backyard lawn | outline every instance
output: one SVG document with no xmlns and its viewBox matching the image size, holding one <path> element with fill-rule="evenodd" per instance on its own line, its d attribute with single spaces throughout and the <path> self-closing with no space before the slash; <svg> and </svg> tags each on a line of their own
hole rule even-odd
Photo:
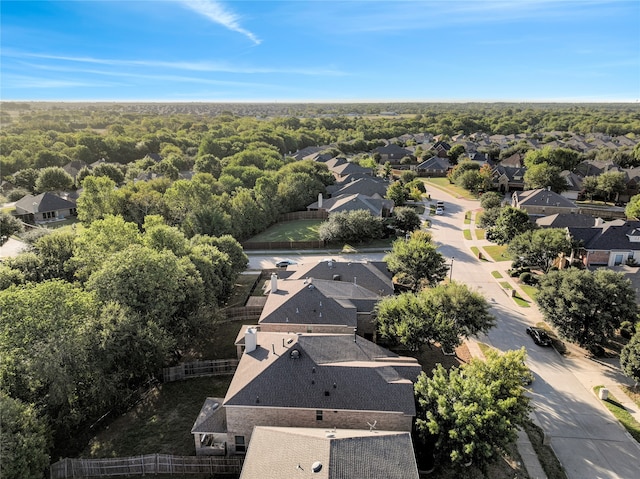
<svg viewBox="0 0 640 479">
<path fill-rule="evenodd" d="M 273 225 L 263 232 L 255 236 L 246 242 L 269 242 L 292 241 L 316 241 L 319 239 L 318 234 L 318 229 L 323 220 L 297 220 L 293 221 L 281 222 Z"/>
</svg>

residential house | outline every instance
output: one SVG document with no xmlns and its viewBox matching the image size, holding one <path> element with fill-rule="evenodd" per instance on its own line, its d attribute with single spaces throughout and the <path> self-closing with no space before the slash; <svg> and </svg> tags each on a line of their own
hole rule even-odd
<svg viewBox="0 0 640 479">
<path fill-rule="evenodd" d="M 374 196 L 372 197 L 361 194 L 354 194 L 348 195 L 344 194 L 325 199 L 320 196 L 318 201 L 307 206 L 307 210 L 312 211 L 325 210 L 329 215 L 336 212 L 346 211 L 365 210 L 370 212 L 373 216 L 386 217 L 390 215 L 393 209 L 394 205 L 393 201 Z"/>
<path fill-rule="evenodd" d="M 500 165 L 504 167 L 516 168 L 520 169 L 524 168 L 524 154 L 517 152 L 506 158 L 500 161 Z"/>
<path fill-rule="evenodd" d="M 312 154 L 318 153 L 330 147 L 326 145 L 324 146 L 309 146 L 297 151 L 289 156 L 299 161 Z"/>
<path fill-rule="evenodd" d="M 441 158 L 448 158 L 448 153 L 451 148 L 450 144 L 444 141 L 439 140 L 441 141 L 436 141 L 432 147 L 431 150 L 435 152 L 436 156 L 440 157 Z"/>
<path fill-rule="evenodd" d="M 536 226 L 543 228 L 564 228 L 573 227 L 590 228 L 603 221 L 588 214 L 560 213 L 562 214 L 556 214 L 540 217 L 535 220 Z"/>
<path fill-rule="evenodd" d="M 524 176 L 526 169 L 522 167 L 510 167 L 499 164 L 492 169 L 492 186 L 503 193 L 513 191 L 524 190 Z"/>
<path fill-rule="evenodd" d="M 249 327 L 244 340 L 246 347 L 223 403 L 226 414 L 227 451 L 231 454 L 245 454 L 255 426 L 270 426 L 315 428 L 362 429 L 373 423 L 378 430 L 411 432 L 415 411 L 413 384 L 422 369 L 415 358 L 402 357 L 354 334 L 265 333 Z"/>
<path fill-rule="evenodd" d="M 310 276 L 303 279 L 278 279 L 274 272 L 268 285 L 269 293 L 258 323 L 260 331 L 341 333 L 350 334 L 357 330 L 363 336 L 373 339 L 375 332 L 375 307 L 380 298 L 379 294 L 357 284 L 329 279 L 318 279 Z"/>
<path fill-rule="evenodd" d="M 411 436 L 408 432 L 380 431 L 373 422 L 369 429 L 356 429 L 255 427 L 244 463 L 240 479 L 279 479 L 289 477 L 316 477 L 330 479 L 419 479 L 418 471 Z"/>
<path fill-rule="evenodd" d="M 374 154 L 377 153 L 379 154 L 381 159 L 381 163 L 388 161 L 392 164 L 398 164 L 402 158 L 411 155 L 411 151 L 399 146 L 399 145 L 391 143 L 387 145 L 375 148 L 373 151 Z"/>
<path fill-rule="evenodd" d="M 363 176 L 353 175 L 349 175 L 346 180 L 327 187 L 328 197 L 344 195 L 362 194 L 369 197 L 384 198 L 389 185 L 389 181 L 385 179 L 368 175 Z"/>
<path fill-rule="evenodd" d="M 372 173 L 371 169 L 362 167 L 356 163 L 347 162 L 342 164 L 330 167 L 328 168 L 334 176 L 337 181 L 343 181 L 347 176 L 352 175 L 357 175 L 362 176 L 367 175 L 371 175 Z"/>
<path fill-rule="evenodd" d="M 571 201 L 557 193 L 547 189 L 535 189 L 537 190 L 517 191 L 513 193 L 511 206 L 524 210 L 530 215 L 534 216 L 539 215 L 544 216 L 559 213 L 578 213 L 578 207 Z"/>
<path fill-rule="evenodd" d="M 573 258 L 578 260 L 585 266 L 616 266 L 624 264 L 628 261 L 640 262 L 640 221 L 615 220 L 607 223 L 599 224 L 590 228 L 568 227 L 568 233 L 573 240 L 579 242 L 580 245 Z"/>
<path fill-rule="evenodd" d="M 73 160 L 62 167 L 64 171 L 70 175 L 73 179 L 75 185 L 79 173 L 83 168 L 87 168 L 89 166 L 83 161 L 77 160 Z"/>
<path fill-rule="evenodd" d="M 434 156 L 415 166 L 415 170 L 419 176 L 424 177 L 445 177 L 450 169 L 451 167 L 450 163 L 448 159 L 439 157 L 438 156 Z"/>
<path fill-rule="evenodd" d="M 222 405 L 224 398 L 218 398 L 208 397 L 202 407 L 200 412 L 193 425 L 191 433 L 194 437 L 196 456 L 227 455 L 226 445 L 227 441 L 226 426 L 226 415 Z"/>
<path fill-rule="evenodd" d="M 567 189 L 559 193 L 566 198 L 574 201 L 579 199 L 583 189 L 582 185 L 584 178 L 568 170 L 563 170 L 560 174 L 565 180 L 567 185 Z"/>
<path fill-rule="evenodd" d="M 288 277 L 288 279 L 297 279 L 314 278 L 314 280 L 328 280 L 344 282 L 355 284 L 365 288 L 379 296 L 385 296 L 394 294 L 394 288 L 392 280 L 392 275 L 388 270 L 386 262 L 368 262 L 324 260 L 316 263 L 306 263 L 299 265 Z"/>
<path fill-rule="evenodd" d="M 77 214 L 75 202 L 70 201 L 50 192 L 46 192 L 38 195 L 27 195 L 15 203 L 15 211 L 14 215 L 26 222 L 42 223 L 52 221 L 62 220 L 70 216 L 74 216 Z"/>
</svg>

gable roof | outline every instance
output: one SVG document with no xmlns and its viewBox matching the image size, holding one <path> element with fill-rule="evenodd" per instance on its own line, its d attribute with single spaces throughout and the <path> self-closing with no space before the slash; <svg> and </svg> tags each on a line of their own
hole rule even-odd
<svg viewBox="0 0 640 479">
<path fill-rule="evenodd" d="M 550 228 L 560 228 L 575 227 L 590 228 L 596 225 L 597 219 L 590 215 L 569 213 L 560 213 L 541 217 L 536 219 L 536 224 L 541 227 Z"/>
<path fill-rule="evenodd" d="M 497 179 L 503 176 L 507 179 L 508 182 L 520 183 L 524 184 L 524 175 L 527 169 L 523 167 L 514 167 L 506 166 L 499 164 L 493 168 L 492 173 L 492 177 Z"/>
<path fill-rule="evenodd" d="M 269 293 L 258 324 L 269 323 L 322 324 L 344 325 L 355 328 L 357 324 L 357 312 L 371 312 L 379 298 L 377 294 L 361 286 L 349 283 L 312 279 L 295 279 L 277 280 L 277 290 Z"/>
<path fill-rule="evenodd" d="M 327 187 L 327 192 L 335 196 L 346 194 L 355 194 L 359 193 L 368 196 L 372 196 L 377 195 L 383 198 L 389 185 L 389 181 L 382 178 L 365 175 L 361 177 L 358 177 L 351 175 L 348 181 L 344 181 Z"/>
<path fill-rule="evenodd" d="M 302 428 L 268 427 L 259 426 L 254 429 L 242 469 L 240 479 L 277 479 L 291 477 L 327 479 L 419 479 L 411 437 L 408 432 L 377 431 L 340 429 L 327 431 L 320 428 Z"/>
<path fill-rule="evenodd" d="M 385 262 L 372 262 L 323 261 L 318 263 L 307 263 L 299 265 L 298 267 L 289 278 L 291 280 L 296 279 L 313 278 L 315 283 L 318 280 L 327 280 L 343 282 L 351 284 L 356 284 L 378 295 L 384 296 L 393 294 L 394 290 L 391 273 L 388 270 Z"/>
<path fill-rule="evenodd" d="M 366 210 L 370 211 L 375 216 L 381 216 L 384 208 L 392 209 L 394 203 L 390 200 L 381 199 L 359 194 L 353 194 L 351 195 L 340 195 L 323 200 L 321 208 L 319 206 L 317 201 L 307 206 L 307 209 L 324 209 L 329 213 L 343 211 Z"/>
<path fill-rule="evenodd" d="M 512 194 L 516 199 L 519 206 L 526 209 L 527 206 L 549 206 L 569 208 L 576 208 L 576 205 L 571 201 L 557 193 L 546 189 L 537 189 L 533 190 L 529 190 L 520 192 L 517 191 Z"/>
<path fill-rule="evenodd" d="M 216 431 L 226 431 L 226 414 L 222 406 L 223 398 L 219 398 L 207 397 L 203 406 L 191 429 L 191 433 L 208 433 Z"/>
<path fill-rule="evenodd" d="M 435 170 L 446 171 L 450 168 L 450 163 L 448 159 L 433 156 L 419 164 L 416 168 L 418 170 Z"/>
<path fill-rule="evenodd" d="M 26 195 L 15 203 L 16 208 L 20 209 L 32 214 L 39 213 L 56 211 L 60 210 L 76 208 L 76 204 L 60 197 L 50 192 L 45 192 L 36 196 L 30 195 Z"/>
<path fill-rule="evenodd" d="M 253 352 L 244 351 L 223 403 L 225 407 L 236 406 L 266 407 L 271 408 L 287 407 L 291 408 L 386 412 L 414 416 L 415 410 L 413 383 L 422 370 L 416 359 L 399 356 L 363 338 L 350 334 L 307 334 L 273 333 L 258 331 L 257 336 L 257 347 Z"/>
<path fill-rule="evenodd" d="M 636 251 L 640 250 L 640 221 L 633 221 L 615 220 L 596 227 L 588 228 L 575 228 L 569 227 L 568 231 L 574 239 L 582 241 L 583 248 L 589 250 L 601 250 L 606 251 L 617 250 Z"/>
</svg>

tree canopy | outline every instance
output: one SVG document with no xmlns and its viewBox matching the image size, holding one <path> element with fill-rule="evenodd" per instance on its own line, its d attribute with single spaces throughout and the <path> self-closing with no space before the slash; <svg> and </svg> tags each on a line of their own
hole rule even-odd
<svg viewBox="0 0 640 479">
<path fill-rule="evenodd" d="M 391 252 L 383 258 L 387 263 L 387 268 L 394 274 L 398 284 L 406 287 L 412 291 L 417 291 L 426 286 L 434 286 L 445 278 L 449 268 L 444 257 L 438 252 L 436 247 L 431 241 L 431 235 L 421 230 L 415 230 L 408 239 L 398 239 L 393 242 Z"/>
<path fill-rule="evenodd" d="M 626 376 L 632 379 L 638 384 L 640 381 L 640 332 L 637 332 L 623 348 L 620 355 L 620 364 L 623 371 Z"/>
<path fill-rule="evenodd" d="M 541 269 L 545 274 L 550 270 L 561 254 L 570 255 L 572 244 L 565 230 L 558 228 L 545 228 L 527 231 L 515 237 L 509 242 L 507 251 L 512 257 L 514 261 L 519 260 L 525 265 Z"/>
<path fill-rule="evenodd" d="M 543 277 L 540 282 L 536 300 L 546 320 L 557 327 L 562 336 L 585 347 L 601 343 L 612 336 L 622 321 L 635 321 L 638 312 L 635 300 L 635 293 L 630 282 L 623 274 L 606 269 L 599 269 L 593 272 L 571 268 L 566 270 L 552 271 Z"/>
<path fill-rule="evenodd" d="M 530 409 L 528 397 L 524 394 L 523 379 L 529 377 L 530 373 L 524 363 L 526 354 L 524 348 L 518 351 L 509 351 L 501 355 L 489 350 L 486 362 L 474 358 L 465 366 L 447 371 L 439 364 L 429 377 L 423 372 L 414 386 L 418 404 L 416 428 L 425 443 L 432 443 L 434 458 L 438 464 L 458 467 L 472 463 L 485 472 L 487 465 L 500 457 L 500 451 L 517 438 L 517 428 L 527 422 Z"/>
<path fill-rule="evenodd" d="M 523 233 L 533 228 L 533 226 L 526 211 L 515 208 L 510 205 L 500 209 L 500 212 L 493 225 L 487 228 L 486 237 L 491 241 L 501 244 L 507 244 L 518 235 Z"/>
</svg>

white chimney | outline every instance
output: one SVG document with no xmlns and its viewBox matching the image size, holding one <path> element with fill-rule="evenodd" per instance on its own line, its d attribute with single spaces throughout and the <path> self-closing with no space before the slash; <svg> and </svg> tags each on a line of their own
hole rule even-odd
<svg viewBox="0 0 640 479">
<path fill-rule="evenodd" d="M 276 273 L 272 273 L 271 276 L 271 291 L 272 293 L 276 293 L 278 290 L 277 279 L 278 281 L 277 275 Z"/>
<path fill-rule="evenodd" d="M 255 351 L 257 347 L 257 328 L 248 328 L 245 334 L 245 352 L 249 353 Z"/>
<path fill-rule="evenodd" d="M 323 197 L 322 193 L 319 193 L 318 196 L 318 206 L 319 210 L 321 207 L 322 209 Z"/>
</svg>

